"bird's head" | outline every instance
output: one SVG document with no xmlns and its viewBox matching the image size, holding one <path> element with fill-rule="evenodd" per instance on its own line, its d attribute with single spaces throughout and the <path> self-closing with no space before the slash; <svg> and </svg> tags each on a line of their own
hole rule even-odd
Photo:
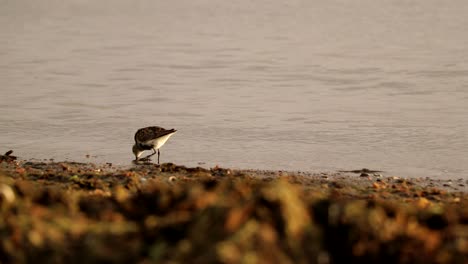
<svg viewBox="0 0 468 264">
<path fill-rule="evenodd" d="M 132 150 L 135 156 L 135 160 L 137 160 L 137 162 L 139 158 L 143 152 L 143 151 L 139 146 L 138 144 L 134 144 L 132 148 Z"/>
</svg>

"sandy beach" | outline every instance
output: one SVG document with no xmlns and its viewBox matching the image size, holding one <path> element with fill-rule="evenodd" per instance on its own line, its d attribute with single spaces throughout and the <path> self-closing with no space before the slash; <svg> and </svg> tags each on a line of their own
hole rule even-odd
<svg viewBox="0 0 468 264">
<path fill-rule="evenodd" d="M 124 167 L 105 164 L 41 161 L 19 161 L 2 156 L 0 179 L 1 230 L 2 242 L 0 247 L 2 263 L 46 262 L 51 263 L 153 263 L 412 263 L 466 263 L 468 256 L 468 197 L 464 180 L 439 181 L 428 179 L 410 179 L 370 172 L 366 174 L 346 172 L 327 173 L 243 170 L 216 167 L 211 169 L 193 168 L 167 163 L 158 166 L 150 163 Z"/>
</svg>

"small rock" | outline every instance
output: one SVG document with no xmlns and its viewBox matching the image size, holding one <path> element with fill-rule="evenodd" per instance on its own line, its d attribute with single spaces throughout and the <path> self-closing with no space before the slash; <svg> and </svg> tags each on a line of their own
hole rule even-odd
<svg viewBox="0 0 468 264">
<path fill-rule="evenodd" d="M 174 182 L 178 179 L 174 176 L 170 176 L 168 179 L 169 182 Z"/>
<path fill-rule="evenodd" d="M 367 173 L 362 173 L 361 172 L 360 177 L 367 177 L 370 175 Z"/>
</svg>

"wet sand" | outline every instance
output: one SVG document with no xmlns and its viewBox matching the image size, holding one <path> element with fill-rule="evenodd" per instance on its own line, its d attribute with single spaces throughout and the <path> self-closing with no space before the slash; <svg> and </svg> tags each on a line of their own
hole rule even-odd
<svg viewBox="0 0 468 264">
<path fill-rule="evenodd" d="M 0 262 L 4 263 L 37 261 L 53 263 L 74 262 L 145 263 L 157 262 L 166 263 L 340 263 L 464 263 L 468 260 L 468 197 L 465 180 L 439 181 L 425 178 L 413 179 L 390 176 L 377 172 L 352 173 L 348 172 L 302 172 L 239 170 L 224 168 L 193 168 L 167 163 L 161 165 L 141 164 L 127 167 L 91 163 L 20 161 L 2 156 L 0 167 L 1 247 Z"/>
</svg>

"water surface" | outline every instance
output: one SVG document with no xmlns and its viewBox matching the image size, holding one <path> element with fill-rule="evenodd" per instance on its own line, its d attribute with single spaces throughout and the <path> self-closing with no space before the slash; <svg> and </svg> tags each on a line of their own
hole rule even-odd
<svg viewBox="0 0 468 264">
<path fill-rule="evenodd" d="M 437 1 L 371 0 L 348 1 L 340 0 L 239 1 L 193 0 L 158 1 L 150 0 L 125 1 L 57 0 L 0 0 L 0 151 L 12 149 L 23 158 L 48 158 L 129 164 L 132 158 L 131 147 L 135 130 L 146 125 L 157 125 L 180 130 L 161 150 L 162 160 L 188 165 L 227 166 L 241 168 L 299 170 L 334 170 L 366 167 L 385 170 L 392 174 L 446 178 L 468 178 L 468 15 L 468 2 L 461 0 L 446 2 Z"/>
</svg>

